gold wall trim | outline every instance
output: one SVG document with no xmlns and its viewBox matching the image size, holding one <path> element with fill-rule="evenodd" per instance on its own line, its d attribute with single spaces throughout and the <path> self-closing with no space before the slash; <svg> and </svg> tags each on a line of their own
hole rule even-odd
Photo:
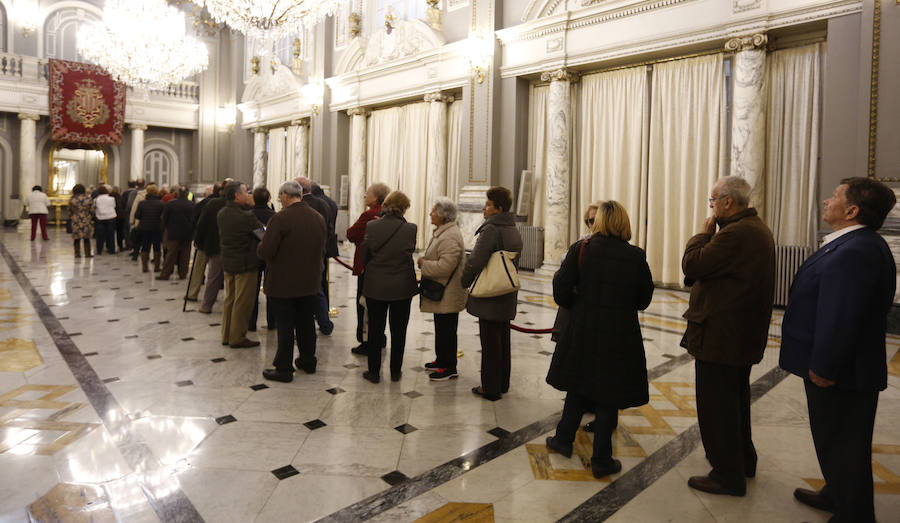
<svg viewBox="0 0 900 523">
<path fill-rule="evenodd" d="M 581 75 L 582 79 L 586 76 L 603 73 L 645 66 L 650 66 L 658 64 L 693 58 L 718 54 L 722 54 L 726 56 L 732 56 L 734 53 L 725 52 L 721 49 L 717 48 L 709 50 L 682 55 L 658 59 L 636 62 L 622 65 L 584 71 Z M 543 85 L 549 85 L 549 82 L 535 82 L 534 85 L 538 86 Z"/>
<path fill-rule="evenodd" d="M 885 182 L 899 182 L 900 178 L 877 178 L 876 173 L 877 120 L 878 116 L 878 93 L 880 49 L 881 15 L 881 0 L 874 0 L 872 42 L 871 65 L 870 104 L 868 150 L 868 163 L 867 167 L 868 177 Z"/>
</svg>

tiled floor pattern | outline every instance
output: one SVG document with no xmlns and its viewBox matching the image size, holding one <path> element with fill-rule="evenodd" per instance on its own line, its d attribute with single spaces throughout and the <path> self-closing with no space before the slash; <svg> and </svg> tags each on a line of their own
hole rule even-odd
<svg viewBox="0 0 900 523">
<path fill-rule="evenodd" d="M 178 480 L 174 483 L 206 521 L 308 521 L 364 506 L 363 513 L 378 521 L 448 521 L 468 516 L 475 521 L 555 521 L 614 487 L 633 490 L 608 512 L 617 521 L 825 521 L 828 516 L 795 503 L 790 494 L 795 486 L 814 485 L 820 476 L 809 434 L 802 383 L 791 376 L 779 382 L 753 405 L 754 438 L 761 457 L 757 477 L 749 483 L 747 497 L 723 499 L 687 489 L 686 478 L 708 471 L 700 446 L 686 451 L 685 457 L 659 469 L 660 456 L 694 435 L 693 367 L 678 345 L 684 326 L 685 293 L 658 289 L 649 310 L 641 316 L 651 377 L 651 404 L 622 412 L 614 446 L 624 468 L 610 480 L 596 482 L 589 473 L 590 436 L 580 431 L 571 460 L 547 451 L 543 443 L 564 396 L 543 383 L 553 346 L 548 337 L 514 333 L 512 392 L 496 403 L 485 402 L 468 392 L 479 380 L 477 325 L 463 312 L 460 323 L 460 378 L 446 383 L 430 383 L 421 365 L 433 359 L 433 322 L 414 308 L 402 381 L 372 385 L 360 377 L 364 360 L 353 356 L 355 279 L 337 265 L 332 265 L 332 301 L 340 312 L 333 335 L 319 337 L 319 369 L 315 375 L 298 374 L 291 384 L 265 382 L 260 374 L 274 356 L 275 334 L 260 327 L 260 349 L 234 350 L 218 345 L 221 299 L 210 316 L 197 313 L 192 302 L 182 313 L 183 281 L 158 282 L 123 255 L 74 260 L 67 236 L 56 233 L 50 242 L 29 243 L 21 231 L 0 233 L 0 240 L 128 419 L 129 436 L 144 441 L 158 466 L 153 473 Z M 23 521 L 30 506 L 33 514 L 63 514 L 79 498 L 97 508 L 98 520 L 153 521 L 160 519 L 141 491 L 149 479 L 122 457 L 122 434 L 110 429 L 109 413 L 97 414 L 14 275 L 0 266 L 0 520 Z M 900 512 L 900 416 L 899 337 L 889 336 L 890 386 L 881 396 L 875 436 L 876 511 L 884 521 Z M 551 326 L 555 314 L 548 277 L 524 275 L 518 324 L 535 329 Z M 751 381 L 762 379 L 777 365 L 780 313 L 775 316 L 766 358 L 754 368 Z"/>
</svg>

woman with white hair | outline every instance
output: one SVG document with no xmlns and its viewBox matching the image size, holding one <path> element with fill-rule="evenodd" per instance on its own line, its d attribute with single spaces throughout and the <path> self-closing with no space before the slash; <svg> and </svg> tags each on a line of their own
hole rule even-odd
<svg viewBox="0 0 900 523">
<path fill-rule="evenodd" d="M 424 366 L 432 371 L 428 377 L 433 381 L 441 381 L 457 378 L 457 332 L 459 312 L 466 307 L 466 291 L 459 283 L 465 261 L 464 241 L 456 221 L 458 212 L 455 203 L 447 198 L 441 197 L 436 200 L 430 214 L 431 222 L 435 227 L 431 240 L 423 256 L 417 261 L 422 277 L 422 291 L 420 295 L 420 311 L 434 313 L 436 359 Z"/>
</svg>

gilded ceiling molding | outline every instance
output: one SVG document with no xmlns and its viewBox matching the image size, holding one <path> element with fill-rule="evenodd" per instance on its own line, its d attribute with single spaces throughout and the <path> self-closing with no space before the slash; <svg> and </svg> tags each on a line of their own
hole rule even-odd
<svg viewBox="0 0 900 523">
<path fill-rule="evenodd" d="M 424 95 L 424 102 L 433 102 L 452 103 L 455 99 L 453 95 L 447 94 L 440 92 L 432 92 Z"/>
<path fill-rule="evenodd" d="M 541 73 L 541 81 L 545 82 L 560 81 L 568 82 L 570 83 L 577 82 L 579 78 L 579 74 L 577 72 L 563 68 Z"/>
<path fill-rule="evenodd" d="M 730 52 L 736 52 L 754 49 L 760 49 L 765 48 L 767 41 L 767 35 L 764 33 L 758 33 L 756 34 L 732 38 L 727 41 L 724 47 L 725 51 Z"/>
<path fill-rule="evenodd" d="M 868 146 L 868 176 L 884 182 L 895 182 L 900 181 L 900 178 L 876 178 L 876 156 L 877 134 L 879 65 L 880 53 L 881 9 L 881 0 L 874 0 L 871 64 L 870 109 Z"/>
</svg>

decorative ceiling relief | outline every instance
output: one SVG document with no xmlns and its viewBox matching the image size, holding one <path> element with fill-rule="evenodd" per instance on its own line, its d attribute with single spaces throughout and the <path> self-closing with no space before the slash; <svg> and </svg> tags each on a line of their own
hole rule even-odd
<svg viewBox="0 0 900 523">
<path fill-rule="evenodd" d="M 436 31 L 420 20 L 394 20 L 389 31 L 385 29 L 374 34 L 366 43 L 362 63 L 362 67 L 369 67 L 393 61 L 402 58 L 415 55 L 421 52 L 441 47 L 445 42 L 443 35 Z"/>
<path fill-rule="evenodd" d="M 287 93 L 298 92 L 301 86 L 297 78 L 287 66 L 283 65 L 277 56 L 269 55 L 270 63 L 265 67 L 260 67 L 259 73 L 250 80 L 242 96 L 242 102 L 260 101 Z"/>
<path fill-rule="evenodd" d="M 763 8 L 763 0 L 733 0 L 733 12 L 737 13 Z"/>
</svg>

